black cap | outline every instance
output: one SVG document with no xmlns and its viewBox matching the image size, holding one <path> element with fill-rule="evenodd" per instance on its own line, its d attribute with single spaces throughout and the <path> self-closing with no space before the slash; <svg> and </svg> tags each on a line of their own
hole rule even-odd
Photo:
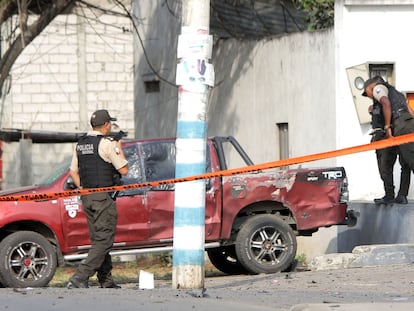
<svg viewBox="0 0 414 311">
<path fill-rule="evenodd" d="M 371 77 L 373 78 L 367 79 L 364 83 L 364 87 L 363 85 L 364 90 L 362 94 L 362 96 L 367 96 L 366 90 L 367 86 L 371 85 L 373 83 L 385 82 L 381 76 L 374 76 L 376 77 Z"/>
<path fill-rule="evenodd" d="M 90 120 L 91 126 L 94 127 L 99 126 L 111 121 L 116 121 L 117 119 L 110 116 L 108 111 L 103 109 L 102 110 L 98 110 L 93 113 Z"/>
</svg>

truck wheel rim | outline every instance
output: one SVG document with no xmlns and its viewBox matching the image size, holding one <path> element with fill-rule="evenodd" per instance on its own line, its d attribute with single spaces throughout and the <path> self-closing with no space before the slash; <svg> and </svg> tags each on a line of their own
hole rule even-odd
<svg viewBox="0 0 414 311">
<path fill-rule="evenodd" d="M 45 251 L 39 244 L 31 242 L 22 242 L 17 245 L 11 250 L 10 255 L 8 259 L 8 269 L 16 279 L 20 281 L 37 280 L 41 278 L 44 270 L 48 264 L 48 260 L 47 255 Z"/>
<path fill-rule="evenodd" d="M 272 265 L 279 264 L 286 253 L 288 246 L 286 245 L 284 236 L 276 228 L 269 226 L 267 227 L 263 227 L 255 231 L 252 235 L 250 242 L 250 252 L 255 261 L 261 264 Z"/>
</svg>

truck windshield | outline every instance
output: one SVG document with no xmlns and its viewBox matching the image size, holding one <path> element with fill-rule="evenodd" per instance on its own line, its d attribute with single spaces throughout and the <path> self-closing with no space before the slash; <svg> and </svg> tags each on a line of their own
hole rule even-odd
<svg viewBox="0 0 414 311">
<path fill-rule="evenodd" d="M 70 166 L 71 161 L 71 157 L 66 157 L 61 163 L 56 165 L 51 171 L 51 172 L 43 177 L 36 185 L 41 186 L 47 186 L 52 184 L 68 170 Z"/>
</svg>

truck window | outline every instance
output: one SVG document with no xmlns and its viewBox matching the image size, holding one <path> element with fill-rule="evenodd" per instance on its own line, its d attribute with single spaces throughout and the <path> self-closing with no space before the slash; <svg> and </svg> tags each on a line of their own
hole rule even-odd
<svg viewBox="0 0 414 311">
<path fill-rule="evenodd" d="M 218 152 L 221 153 L 221 169 L 231 169 L 243 167 L 254 164 L 243 149 L 234 138 L 230 137 L 224 138 L 220 137 L 215 139 L 216 141 Z"/>
<path fill-rule="evenodd" d="M 123 148 L 124 153 L 126 158 L 128 162 L 128 173 L 126 176 L 122 176 L 121 181 L 123 185 L 134 184 L 138 184 L 143 182 L 144 180 L 142 172 L 142 165 L 140 159 L 138 148 L 138 143 L 133 145 L 127 146 Z M 140 188 L 125 190 L 120 192 L 118 196 L 130 196 L 140 194 L 144 192 L 144 189 Z"/>
<path fill-rule="evenodd" d="M 175 162 L 176 152 L 175 145 L 174 141 L 170 141 L 162 142 L 157 141 L 157 142 L 142 143 L 142 148 L 143 160 L 145 172 L 145 181 L 156 181 L 170 179 L 175 179 Z M 206 156 L 206 172 L 211 171 L 210 158 L 209 151 L 207 145 Z"/>
<path fill-rule="evenodd" d="M 161 142 L 156 142 L 142 143 L 142 150 L 143 162 L 145 173 L 145 181 L 156 181 L 168 179 L 173 179 L 175 176 L 175 147 L 173 141 Z"/>
<path fill-rule="evenodd" d="M 145 175 L 145 181 L 147 182 L 164 180 L 169 179 L 173 179 L 175 176 L 175 146 L 174 141 L 158 141 L 154 142 L 150 142 L 141 144 L 143 164 Z M 162 185 L 150 188 L 153 190 L 174 190 L 174 184 L 168 184 L 166 185 Z"/>
</svg>

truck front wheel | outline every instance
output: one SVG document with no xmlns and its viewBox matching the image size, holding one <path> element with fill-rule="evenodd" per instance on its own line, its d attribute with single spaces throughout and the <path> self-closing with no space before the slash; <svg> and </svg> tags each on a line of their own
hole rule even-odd
<svg viewBox="0 0 414 311">
<path fill-rule="evenodd" d="M 275 215 L 264 214 L 254 216 L 245 221 L 242 225 L 237 236 L 235 246 L 237 258 L 244 267 L 251 273 L 257 274 L 264 273 L 274 273 L 286 270 L 293 262 L 296 254 L 297 246 L 296 236 L 290 226 Z"/>
<path fill-rule="evenodd" d="M 17 288 L 28 287 L 42 287 L 47 285 L 53 277 L 57 266 L 57 258 L 55 250 L 49 241 L 41 235 L 35 232 L 25 231 L 20 231 L 7 236 L 0 244 L 0 279 L 5 287 L 13 287 Z"/>
</svg>

